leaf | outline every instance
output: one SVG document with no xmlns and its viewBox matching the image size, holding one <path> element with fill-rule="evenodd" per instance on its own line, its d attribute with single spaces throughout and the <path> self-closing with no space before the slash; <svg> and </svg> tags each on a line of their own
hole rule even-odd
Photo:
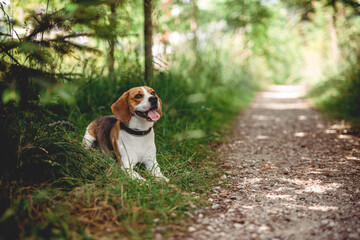
<svg viewBox="0 0 360 240">
<path fill-rule="evenodd" d="M 271 167 L 271 165 L 266 163 L 265 165 L 264 163 L 264 167 L 267 169 L 270 169 Z"/>
<path fill-rule="evenodd" d="M 220 197 L 225 198 L 229 197 L 229 194 L 226 192 L 221 193 L 219 195 Z"/>
</svg>

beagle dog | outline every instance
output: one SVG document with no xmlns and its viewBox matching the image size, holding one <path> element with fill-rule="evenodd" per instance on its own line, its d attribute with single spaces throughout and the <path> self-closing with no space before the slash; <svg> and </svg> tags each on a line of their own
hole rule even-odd
<svg viewBox="0 0 360 240">
<path fill-rule="evenodd" d="M 133 169 L 137 163 L 143 163 L 148 170 L 156 177 L 161 178 L 168 182 L 169 181 L 161 172 L 156 159 L 156 148 L 154 140 L 154 133 L 153 126 L 154 122 L 158 121 L 162 115 L 161 107 L 162 103 L 160 99 L 152 88 L 145 86 L 133 88 L 124 93 L 111 107 L 114 116 L 104 116 L 95 120 L 88 125 L 83 140 L 86 149 L 99 147 L 104 154 L 109 155 L 117 160 L 124 170 L 128 172 L 133 179 L 140 179 L 146 181 Z"/>
</svg>

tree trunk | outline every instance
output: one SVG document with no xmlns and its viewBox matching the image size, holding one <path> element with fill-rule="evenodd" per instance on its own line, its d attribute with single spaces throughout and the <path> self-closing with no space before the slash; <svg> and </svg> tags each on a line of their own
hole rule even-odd
<svg viewBox="0 0 360 240">
<path fill-rule="evenodd" d="M 191 20 L 190 29 L 193 34 L 193 48 L 196 53 L 197 51 L 197 4 L 196 0 L 193 0 L 192 3 L 192 15 Z"/>
<path fill-rule="evenodd" d="M 109 74 L 113 74 L 114 70 L 115 58 L 114 54 L 115 48 L 116 38 L 112 36 L 109 41 L 109 45 L 108 62 L 108 68 Z M 117 26 L 116 17 L 116 0 L 112 0 L 110 3 L 110 7 L 111 13 L 109 17 L 109 23 L 111 28 L 115 31 Z"/>
<path fill-rule="evenodd" d="M 145 53 L 145 67 L 144 78 L 145 82 L 149 84 L 152 80 L 153 78 L 153 74 L 152 53 L 152 22 L 151 18 L 152 10 L 152 1 L 150 0 L 144 0 L 144 33 Z"/>
<path fill-rule="evenodd" d="M 331 53 L 333 65 L 335 70 L 337 70 L 339 57 L 340 53 L 339 52 L 338 42 L 336 24 L 336 15 L 337 11 L 336 4 L 336 0 L 332 0 L 331 3 L 333 9 L 333 13 L 330 19 L 330 23 L 331 27 L 330 31 L 331 43 Z"/>
<path fill-rule="evenodd" d="M 197 21 L 198 10 L 197 5 L 197 0 L 192 0 L 191 5 L 191 16 L 190 29 L 193 35 L 192 47 L 195 57 L 194 71 L 198 72 L 199 71 L 198 67 L 199 69 L 201 61 L 201 56 L 199 53 L 198 49 L 198 45 L 197 28 L 198 30 Z"/>
</svg>

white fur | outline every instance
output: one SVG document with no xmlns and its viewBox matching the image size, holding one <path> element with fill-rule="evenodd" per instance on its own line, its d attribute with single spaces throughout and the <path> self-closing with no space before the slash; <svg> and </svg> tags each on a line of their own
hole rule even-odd
<svg viewBox="0 0 360 240">
<path fill-rule="evenodd" d="M 153 127 L 154 123 L 146 120 L 136 115 L 133 115 L 128 125 L 131 129 L 137 129 L 135 130 L 145 131 L 149 129 L 151 127 Z"/>
<path fill-rule="evenodd" d="M 83 140 L 83 144 L 85 145 L 85 149 L 87 149 L 87 150 L 93 147 L 93 145 L 96 140 L 93 136 L 89 134 L 88 129 L 90 127 L 87 127 Z"/>
<path fill-rule="evenodd" d="M 134 171 L 134 168 L 137 163 L 143 163 L 147 169 L 151 171 L 151 172 L 155 177 L 162 178 L 166 181 L 169 181 L 161 172 L 158 164 L 156 158 L 156 147 L 154 141 L 154 130 L 152 129 L 150 133 L 144 136 L 135 136 L 128 133 L 123 130 L 120 130 L 118 142 L 119 151 L 121 156 L 122 168 L 130 174 L 133 179 L 139 179 L 144 180 L 138 173 Z M 132 117 L 130 122 L 135 121 L 136 117 Z"/>
<path fill-rule="evenodd" d="M 141 88 L 143 92 L 144 97 L 142 101 L 136 106 L 134 110 L 142 111 L 146 111 L 150 109 L 151 108 L 151 104 L 149 100 L 149 99 L 152 95 L 148 93 L 144 87 L 141 87 Z"/>
</svg>

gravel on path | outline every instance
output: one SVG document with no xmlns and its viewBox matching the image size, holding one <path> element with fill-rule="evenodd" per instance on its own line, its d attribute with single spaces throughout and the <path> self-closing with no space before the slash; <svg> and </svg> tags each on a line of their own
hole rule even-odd
<svg viewBox="0 0 360 240">
<path fill-rule="evenodd" d="M 228 187 L 215 187 L 209 198 L 209 207 L 192 212 L 193 221 L 188 227 L 188 233 L 176 233 L 172 239 L 280 239 L 360 239 L 360 141 L 350 128 L 340 121 L 326 120 L 319 112 L 315 110 L 302 98 L 305 92 L 305 87 L 301 85 L 277 85 L 271 87 L 268 91 L 259 93 L 255 98 L 250 108 L 246 109 L 238 118 L 233 135 L 228 143 L 224 144 L 217 150 L 222 157 L 222 166 L 226 173 L 221 180 Z"/>
</svg>

